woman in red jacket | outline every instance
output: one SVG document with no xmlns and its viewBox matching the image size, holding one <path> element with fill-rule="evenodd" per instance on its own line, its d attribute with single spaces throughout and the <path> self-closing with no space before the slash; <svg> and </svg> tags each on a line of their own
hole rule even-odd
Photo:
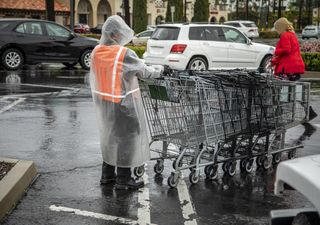
<svg viewBox="0 0 320 225">
<path fill-rule="evenodd" d="M 293 81 L 299 79 L 301 74 L 303 74 L 305 70 L 305 66 L 301 56 L 299 43 L 295 33 L 292 25 L 286 18 L 282 17 L 275 22 L 274 25 L 275 30 L 279 33 L 280 39 L 276 47 L 272 61 L 272 65 L 274 66 L 274 71 L 275 75 L 279 76 L 283 76 L 283 77 Z"/>
<path fill-rule="evenodd" d="M 305 70 L 305 66 L 301 56 L 299 43 L 295 33 L 292 25 L 286 18 L 282 17 L 274 23 L 274 27 L 280 36 L 280 40 L 277 44 L 271 63 L 274 67 L 274 74 L 283 78 L 291 81 L 295 81 L 300 79 L 300 74 L 303 74 Z M 309 106 L 309 114 L 307 120 L 309 121 L 316 117 L 317 115 L 311 106 Z"/>
</svg>

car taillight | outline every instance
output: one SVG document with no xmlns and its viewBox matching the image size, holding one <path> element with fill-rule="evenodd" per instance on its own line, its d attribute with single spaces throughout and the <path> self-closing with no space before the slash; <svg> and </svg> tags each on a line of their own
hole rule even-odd
<svg viewBox="0 0 320 225">
<path fill-rule="evenodd" d="M 182 54 L 186 48 L 188 46 L 184 44 L 176 44 L 174 45 L 173 45 L 170 51 L 170 53 Z"/>
</svg>

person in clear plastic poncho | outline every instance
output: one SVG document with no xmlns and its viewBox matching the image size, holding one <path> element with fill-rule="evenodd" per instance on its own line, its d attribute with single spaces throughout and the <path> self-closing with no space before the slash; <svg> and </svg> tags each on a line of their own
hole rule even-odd
<svg viewBox="0 0 320 225">
<path fill-rule="evenodd" d="M 144 185 L 142 181 L 135 180 L 131 176 L 131 168 L 142 166 L 150 157 L 148 136 L 142 101 L 139 88 L 138 78 L 159 77 L 163 70 L 163 66 L 146 66 L 142 60 L 138 58 L 135 52 L 123 46 L 131 41 L 133 37 L 133 30 L 129 28 L 120 16 L 112 16 L 107 19 L 102 28 L 102 34 L 99 45 L 93 50 L 91 57 L 90 83 L 97 116 L 100 133 L 100 142 L 103 159 L 101 184 L 106 184 L 116 182 L 115 187 L 119 189 L 138 189 Z M 117 167 L 117 175 L 115 172 L 115 167 Z"/>
</svg>

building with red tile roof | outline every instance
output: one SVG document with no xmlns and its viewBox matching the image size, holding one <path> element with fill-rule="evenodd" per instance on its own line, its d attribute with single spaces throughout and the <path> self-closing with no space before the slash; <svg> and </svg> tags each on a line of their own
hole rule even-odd
<svg viewBox="0 0 320 225">
<path fill-rule="evenodd" d="M 0 0 L 0 17 L 4 17 L 25 18 L 46 19 L 46 0 Z M 63 24 L 67 24 L 69 19 L 70 11 L 69 5 L 65 4 L 64 2 L 59 0 L 55 0 L 54 2 L 55 14 L 57 22 Z"/>
</svg>

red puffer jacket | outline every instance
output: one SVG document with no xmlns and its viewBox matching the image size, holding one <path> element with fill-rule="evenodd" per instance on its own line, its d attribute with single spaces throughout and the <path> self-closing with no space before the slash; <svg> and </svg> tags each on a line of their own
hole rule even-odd
<svg viewBox="0 0 320 225">
<path fill-rule="evenodd" d="M 279 42 L 277 44 L 275 51 L 275 57 L 273 61 L 275 65 L 275 73 L 276 75 L 281 74 L 303 74 L 305 70 L 305 66 L 300 53 L 300 49 L 298 41 L 296 36 L 294 32 L 285 32 L 281 34 Z"/>
</svg>

